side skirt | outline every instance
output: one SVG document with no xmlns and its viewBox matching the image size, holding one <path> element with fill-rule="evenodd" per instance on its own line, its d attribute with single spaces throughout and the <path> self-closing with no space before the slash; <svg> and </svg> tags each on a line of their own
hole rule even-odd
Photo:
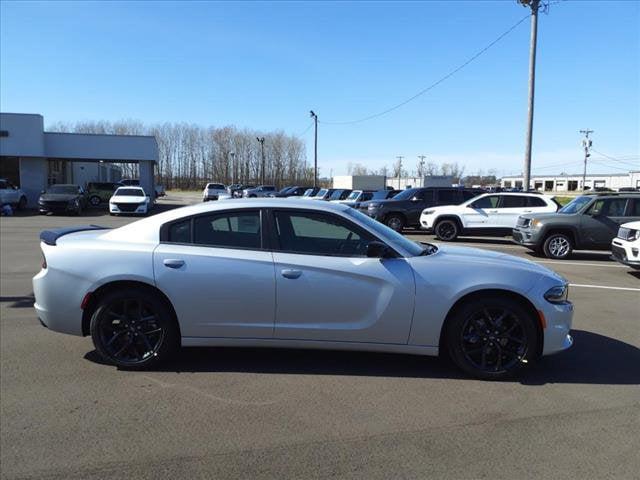
<svg viewBox="0 0 640 480">
<path fill-rule="evenodd" d="M 432 356 L 438 356 L 438 346 L 433 346 L 388 344 L 378 343 L 322 341 L 310 340 L 294 340 L 239 338 L 201 337 L 182 337 L 181 341 L 182 347 L 239 347 L 313 349 L 382 352 Z"/>
</svg>

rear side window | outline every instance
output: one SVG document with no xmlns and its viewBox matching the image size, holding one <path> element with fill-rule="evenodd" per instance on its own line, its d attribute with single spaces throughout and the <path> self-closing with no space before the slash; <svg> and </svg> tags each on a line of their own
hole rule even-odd
<svg viewBox="0 0 640 480">
<path fill-rule="evenodd" d="M 632 203 L 631 204 L 629 210 L 630 211 L 629 216 L 638 217 L 640 217 L 640 198 L 636 198 L 628 200 Z"/>
<path fill-rule="evenodd" d="M 524 208 L 527 204 L 527 197 L 523 196 L 506 195 L 502 197 L 501 208 Z"/>
<path fill-rule="evenodd" d="M 528 206 L 533 207 L 544 207 L 547 205 L 543 199 L 538 197 L 527 197 L 528 199 Z"/>
<path fill-rule="evenodd" d="M 437 192 L 438 204 L 443 205 L 451 205 L 460 203 L 460 198 L 457 190 L 439 190 Z"/>
<path fill-rule="evenodd" d="M 237 212 L 203 216 L 194 218 L 194 243 L 200 245 L 217 246 L 221 247 L 259 249 L 261 248 L 261 236 L 260 215 L 259 211 L 244 211 L 242 212 Z"/>
<path fill-rule="evenodd" d="M 624 198 L 616 198 L 614 199 L 600 199 L 596 200 L 591 208 L 590 213 L 592 214 L 606 216 L 611 217 L 615 217 L 624 216 L 625 209 L 627 200 Z"/>
<path fill-rule="evenodd" d="M 191 220 L 187 220 L 181 222 L 172 224 L 168 231 L 168 241 L 174 243 L 190 243 L 191 239 Z"/>
</svg>

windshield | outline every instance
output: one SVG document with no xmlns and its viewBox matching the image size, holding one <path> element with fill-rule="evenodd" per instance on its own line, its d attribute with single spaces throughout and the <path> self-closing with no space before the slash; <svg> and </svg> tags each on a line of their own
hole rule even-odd
<svg viewBox="0 0 640 480">
<path fill-rule="evenodd" d="M 571 214 L 576 213 L 581 210 L 587 204 L 592 200 L 592 197 L 586 196 L 579 196 L 574 199 L 566 205 L 559 210 L 558 209 L 558 213 L 567 214 Z"/>
<path fill-rule="evenodd" d="M 140 196 L 140 197 L 144 196 L 144 193 L 142 189 L 134 188 L 118 188 L 115 193 L 116 196 Z"/>
<path fill-rule="evenodd" d="M 328 191 L 328 189 L 321 189 L 315 196 L 319 197 L 323 197 Z"/>
<path fill-rule="evenodd" d="M 424 247 L 418 243 L 410 240 L 394 230 L 353 208 L 349 208 L 345 212 L 365 225 L 389 243 L 395 246 L 399 246 L 406 251 L 412 256 L 419 256 L 425 251 Z"/>
<path fill-rule="evenodd" d="M 308 189 L 304 192 L 303 196 L 306 197 L 308 197 L 312 195 L 314 191 L 314 189 Z"/>
<path fill-rule="evenodd" d="M 293 189 L 295 187 L 285 187 L 283 188 L 278 192 L 282 194 L 289 192 L 288 191 Z"/>
<path fill-rule="evenodd" d="M 393 197 L 394 200 L 408 200 L 414 197 L 419 191 L 419 189 L 413 189 L 405 190 Z"/>
<path fill-rule="evenodd" d="M 388 190 L 381 190 L 379 191 L 373 192 L 372 200 L 377 200 L 386 199 L 388 196 Z"/>
<path fill-rule="evenodd" d="M 73 185 L 53 185 L 47 189 L 46 193 L 55 194 L 69 194 L 73 195 L 78 194 L 78 187 Z"/>
<path fill-rule="evenodd" d="M 347 198 L 347 200 L 356 200 L 362 192 L 357 190 L 355 191 L 353 191 Z"/>
<path fill-rule="evenodd" d="M 343 190 L 336 190 L 330 195 L 329 200 L 337 200 L 341 199 L 342 196 L 345 191 Z"/>
</svg>

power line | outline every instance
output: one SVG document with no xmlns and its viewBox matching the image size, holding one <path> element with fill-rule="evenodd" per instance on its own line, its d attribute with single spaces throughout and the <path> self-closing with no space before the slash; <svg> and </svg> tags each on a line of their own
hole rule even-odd
<svg viewBox="0 0 640 480">
<path fill-rule="evenodd" d="M 514 30 L 521 24 L 531 16 L 528 14 L 521 19 L 500 35 L 494 40 L 463 63 L 430 85 L 420 91 L 411 97 L 391 107 L 379 112 L 359 119 L 347 121 L 322 121 L 321 123 L 332 125 L 343 125 L 359 123 L 379 117 L 391 112 L 405 105 L 426 93 L 454 75 L 479 57 Z"/>
<path fill-rule="evenodd" d="M 314 121 L 312 120 L 305 130 L 300 133 L 294 135 L 300 137 L 301 137 L 305 135 L 311 128 L 314 125 Z"/>
<path fill-rule="evenodd" d="M 592 149 L 594 152 L 610 160 L 615 161 L 620 163 L 637 167 L 640 166 L 640 164 L 636 163 L 629 162 L 615 158 L 612 157 L 596 150 Z"/>
</svg>

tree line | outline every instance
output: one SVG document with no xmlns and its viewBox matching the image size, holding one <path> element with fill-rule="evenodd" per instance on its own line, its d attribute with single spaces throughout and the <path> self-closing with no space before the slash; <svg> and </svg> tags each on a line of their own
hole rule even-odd
<svg viewBox="0 0 640 480">
<path fill-rule="evenodd" d="M 156 168 L 156 182 L 168 189 L 200 189 L 208 182 L 254 184 L 262 184 L 262 146 L 257 138 L 264 138 L 264 153 L 265 183 L 274 185 L 279 188 L 286 185 L 313 185 L 313 167 L 307 164 L 305 146 L 301 138 L 286 134 L 282 131 L 264 132 L 247 129 L 239 129 L 233 126 L 217 127 L 207 127 L 184 123 L 167 123 L 148 125 L 138 121 L 127 120 L 114 122 L 104 121 L 87 121 L 72 123 L 57 122 L 49 127 L 48 131 L 80 133 L 135 135 L 154 135 L 157 141 L 159 152 L 159 159 Z M 125 163 L 120 165 L 124 177 L 136 178 L 138 174 L 137 164 Z"/>
</svg>

